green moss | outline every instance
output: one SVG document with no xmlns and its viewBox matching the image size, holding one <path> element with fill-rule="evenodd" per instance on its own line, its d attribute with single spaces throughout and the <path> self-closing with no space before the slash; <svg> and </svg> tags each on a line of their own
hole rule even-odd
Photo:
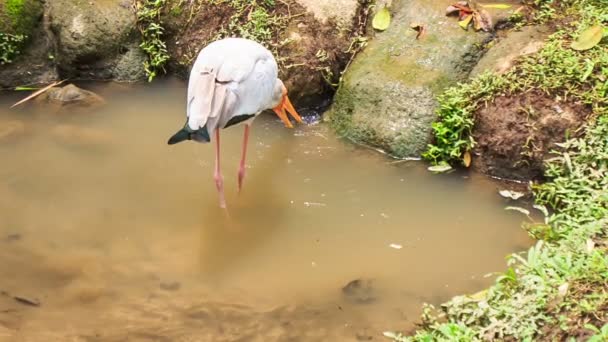
<svg viewBox="0 0 608 342">
<path fill-rule="evenodd" d="M 25 35 L 29 35 L 38 22 L 39 17 L 42 12 L 42 5 L 39 1 L 33 0 L 5 0 L 3 11 L 4 15 L 7 19 L 0 29 L 6 33 Z"/>
</svg>

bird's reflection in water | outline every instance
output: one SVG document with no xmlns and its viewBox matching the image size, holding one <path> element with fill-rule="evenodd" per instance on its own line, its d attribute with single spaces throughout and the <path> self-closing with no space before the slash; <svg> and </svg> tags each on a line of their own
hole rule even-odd
<svg viewBox="0 0 608 342">
<path fill-rule="evenodd" d="M 230 266 L 246 258 L 259 248 L 263 248 L 265 240 L 288 223 L 285 219 L 291 206 L 285 191 L 291 180 L 283 176 L 287 174 L 287 163 L 281 163 L 280 160 L 287 160 L 289 153 L 295 146 L 297 138 L 293 135 L 294 131 L 290 130 L 289 138 L 276 142 L 271 143 L 269 148 L 264 149 L 264 162 L 256 161 L 254 167 L 250 168 L 245 179 L 243 190 L 239 195 L 236 189 L 236 179 L 225 178 L 228 209 L 218 208 L 216 199 L 212 196 L 207 197 L 201 217 L 201 239 L 200 258 L 201 270 L 205 278 L 216 276 L 222 273 L 230 271 Z M 258 146 L 252 146 L 252 154 L 254 149 Z M 225 163 L 225 167 L 230 167 Z"/>
</svg>

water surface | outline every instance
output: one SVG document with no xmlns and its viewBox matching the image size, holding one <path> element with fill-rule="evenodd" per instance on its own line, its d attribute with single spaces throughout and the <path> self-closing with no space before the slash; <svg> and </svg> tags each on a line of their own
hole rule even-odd
<svg viewBox="0 0 608 342">
<path fill-rule="evenodd" d="M 31 341 L 309 341 L 381 339 L 382 330 L 407 329 L 418 319 L 422 302 L 438 304 L 457 294 L 477 292 L 493 281 L 484 274 L 504 270 L 506 254 L 526 248 L 530 243 L 521 227 L 522 215 L 503 210 L 507 202 L 496 194 L 501 185 L 476 174 L 432 175 L 421 162 L 397 162 L 375 152 L 340 141 L 322 124 L 302 125 L 291 131 L 271 114 L 259 116 L 253 126 L 244 192 L 237 195 L 236 174 L 243 130 L 238 127 L 222 132 L 222 156 L 229 213 L 219 208 L 213 178 L 213 146 L 190 143 L 167 146 L 166 139 L 184 123 L 185 83 L 168 81 L 149 86 L 85 85 L 105 97 L 107 104 L 95 109 L 70 108 L 58 110 L 36 101 L 10 112 L 7 108 L 24 94 L 11 94 L 0 97 L 0 125 L 19 124 L 21 131 L 0 141 L 0 292 L 0 339 Z M 369 291 L 343 293 L 342 288 L 355 279 L 369 280 Z M 41 303 L 38 307 L 14 300 L 16 296 Z"/>
</svg>

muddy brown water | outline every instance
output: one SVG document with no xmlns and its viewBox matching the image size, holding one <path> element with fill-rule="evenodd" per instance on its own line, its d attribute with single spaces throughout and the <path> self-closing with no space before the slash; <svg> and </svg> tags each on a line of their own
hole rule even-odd
<svg viewBox="0 0 608 342">
<path fill-rule="evenodd" d="M 522 215 L 503 210 L 508 203 L 496 194 L 501 185 L 484 177 L 465 173 L 432 175 L 421 162 L 397 162 L 375 152 L 340 141 L 322 124 L 302 125 L 293 130 L 285 129 L 274 115 L 261 115 L 253 125 L 248 172 L 242 195 L 236 194 L 236 176 L 242 132 L 240 128 L 224 131 L 222 151 L 229 215 L 219 209 L 212 176 L 213 146 L 187 143 L 169 147 L 165 141 L 184 121 L 185 83 L 169 80 L 150 86 L 86 85 L 106 98 L 106 105 L 92 110 L 68 109 L 57 111 L 38 103 L 30 103 L 15 111 L 6 108 L 24 94 L 11 94 L 0 97 L 0 123 L 19 126 L 0 142 L 0 341 L 331 341 L 382 340 L 382 331 L 411 328 L 419 316 L 422 302 L 438 304 L 457 294 L 478 292 L 494 280 L 483 275 L 505 269 L 505 255 L 528 247 L 530 242 L 521 227 Z"/>
</svg>

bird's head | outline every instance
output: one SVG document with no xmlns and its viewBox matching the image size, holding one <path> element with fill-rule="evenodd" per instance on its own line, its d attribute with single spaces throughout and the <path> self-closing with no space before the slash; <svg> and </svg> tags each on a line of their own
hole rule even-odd
<svg viewBox="0 0 608 342">
<path fill-rule="evenodd" d="M 297 122 L 302 123 L 302 119 L 296 111 L 290 101 L 288 97 L 286 88 L 281 80 L 277 79 L 274 90 L 273 97 L 272 109 L 279 117 L 288 128 L 294 128 L 288 117 L 287 114 L 288 112 Z"/>
</svg>

